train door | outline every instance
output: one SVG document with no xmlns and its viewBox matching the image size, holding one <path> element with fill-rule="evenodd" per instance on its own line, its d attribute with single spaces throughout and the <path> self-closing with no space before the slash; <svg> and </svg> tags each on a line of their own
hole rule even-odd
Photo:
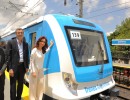
<svg viewBox="0 0 130 100">
<path fill-rule="evenodd" d="M 35 45 L 36 41 L 36 32 L 32 33 L 31 33 L 29 37 L 30 37 L 30 44 L 29 42 L 30 52 L 32 50 Z"/>
<path fill-rule="evenodd" d="M 36 32 L 32 32 L 34 33 L 30 33 L 29 36 L 29 44 L 28 42 L 29 46 L 29 51 L 31 54 L 31 51 L 35 45 L 36 41 Z M 24 76 L 25 82 L 28 82 L 26 83 L 24 84 L 28 84 L 29 80 L 29 79 L 28 75 L 30 74 L 25 74 L 25 78 Z"/>
</svg>

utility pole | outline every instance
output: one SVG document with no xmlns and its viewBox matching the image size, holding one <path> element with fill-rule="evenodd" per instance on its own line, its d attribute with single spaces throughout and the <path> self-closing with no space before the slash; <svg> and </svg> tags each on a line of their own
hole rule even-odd
<svg viewBox="0 0 130 100">
<path fill-rule="evenodd" d="M 79 8 L 79 17 L 83 17 L 83 0 L 78 0 Z"/>
<path fill-rule="evenodd" d="M 68 1 L 64 0 L 64 6 L 66 6 L 67 2 Z"/>
<path fill-rule="evenodd" d="M 83 15 L 83 4 L 84 0 L 77 0 L 76 6 L 77 5 L 79 5 L 79 14 L 75 14 L 79 16 L 77 17 L 81 17 L 82 19 Z M 64 6 L 68 5 L 67 4 L 67 0 L 64 0 Z M 70 0 L 72 1 L 74 0 Z"/>
</svg>

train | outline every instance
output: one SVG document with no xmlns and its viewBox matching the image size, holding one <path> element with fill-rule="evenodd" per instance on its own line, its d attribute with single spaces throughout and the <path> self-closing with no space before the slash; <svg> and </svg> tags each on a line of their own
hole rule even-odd
<svg viewBox="0 0 130 100">
<path fill-rule="evenodd" d="M 43 74 L 44 74 L 44 89 L 43 97 L 55 100 L 98 100 L 102 99 L 104 100 L 111 97 L 109 96 L 114 93 L 116 92 L 114 90 L 115 82 L 113 78 L 113 73 L 112 58 L 110 49 L 107 37 L 105 31 L 98 25 L 83 18 L 80 18 L 73 15 L 53 14 L 47 14 L 49 15 L 42 16 L 35 20 L 21 27 L 22 28 L 24 29 L 24 33 L 25 39 L 29 46 L 29 52 L 32 52 L 31 51 L 39 37 L 44 36 L 50 41 L 50 40 L 54 41 L 54 44 L 50 51 L 45 54 L 44 64 L 43 66 L 44 70 Z M 16 37 L 14 32 L 10 32 L 1 36 L 2 40 L 8 41 L 8 40 Z M 25 81 L 29 81 L 26 76 Z"/>
</svg>

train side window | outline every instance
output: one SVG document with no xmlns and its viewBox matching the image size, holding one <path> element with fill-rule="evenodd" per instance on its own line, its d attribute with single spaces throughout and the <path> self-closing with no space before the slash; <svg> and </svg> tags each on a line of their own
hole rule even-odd
<svg viewBox="0 0 130 100">
<path fill-rule="evenodd" d="M 30 44 L 31 51 L 35 45 L 36 41 L 36 32 L 32 33 L 30 35 L 30 40 L 31 46 Z"/>
</svg>

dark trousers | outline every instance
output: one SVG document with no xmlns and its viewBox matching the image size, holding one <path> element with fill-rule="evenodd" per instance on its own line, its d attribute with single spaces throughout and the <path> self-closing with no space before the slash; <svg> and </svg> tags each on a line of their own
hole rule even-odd
<svg viewBox="0 0 130 100">
<path fill-rule="evenodd" d="M 10 77 L 10 96 L 11 100 L 21 100 L 21 97 L 23 89 L 24 77 L 25 73 L 24 64 L 22 64 L 24 63 L 20 64 L 17 66 L 17 70 L 15 74 L 14 73 L 14 77 Z M 16 80 L 18 82 L 17 86 L 17 90 L 16 87 Z M 17 92 L 17 96 L 16 94 Z"/>
<path fill-rule="evenodd" d="M 4 100 L 4 91 L 5 79 L 5 73 L 3 73 L 0 77 L 0 100 Z"/>
</svg>

